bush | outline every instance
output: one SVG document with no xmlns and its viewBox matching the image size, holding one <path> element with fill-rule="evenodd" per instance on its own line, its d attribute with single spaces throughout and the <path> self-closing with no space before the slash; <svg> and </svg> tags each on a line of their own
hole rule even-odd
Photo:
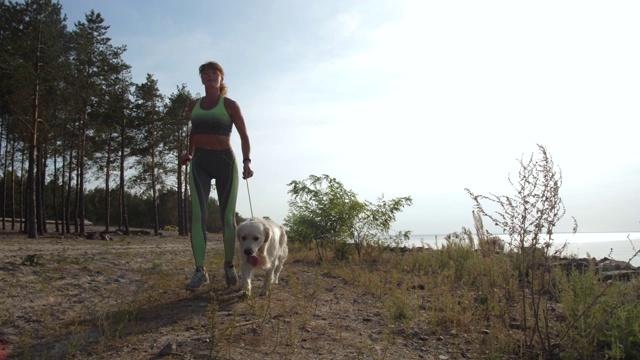
<svg viewBox="0 0 640 360">
<path fill-rule="evenodd" d="M 513 196 L 497 195 L 486 196 L 473 194 L 469 189 L 465 189 L 473 200 L 475 209 L 479 214 L 488 218 L 497 226 L 501 228 L 510 238 L 509 245 L 519 256 L 517 263 L 521 282 L 521 321 L 525 330 L 522 337 L 524 348 L 530 351 L 539 351 L 545 356 L 552 356 L 557 353 L 557 346 L 551 343 L 550 329 L 546 326 L 550 308 L 546 296 L 552 280 L 546 270 L 549 266 L 550 256 L 561 253 L 564 247 L 551 254 L 554 227 L 565 214 L 565 208 L 560 195 L 562 180 L 561 172 L 556 167 L 545 147 L 538 145 L 541 158 L 535 159 L 532 154 L 528 161 L 523 158 L 519 160 L 520 168 L 516 181 L 509 178 L 509 182 L 517 193 Z M 482 202 L 490 202 L 498 205 L 500 210 L 489 215 L 485 210 Z"/>
<path fill-rule="evenodd" d="M 397 243 L 403 239 L 408 239 L 409 231 L 401 232 L 394 236 L 389 236 L 390 227 L 395 220 L 395 216 L 404 206 L 411 205 L 411 197 L 404 197 L 388 200 L 380 197 L 377 203 L 366 201 L 360 202 L 353 191 L 346 189 L 341 182 L 327 175 L 318 176 L 312 175 L 307 179 L 300 181 L 293 181 L 289 183 L 292 198 L 289 203 L 290 208 L 284 224 L 287 228 L 288 235 L 292 242 L 301 242 L 307 244 L 315 242 L 319 259 L 324 259 L 326 250 L 338 244 L 337 251 L 343 251 L 341 243 L 352 242 L 360 257 L 365 247 L 371 247 L 386 241 Z M 339 256 L 349 255 L 344 253 Z"/>
</svg>

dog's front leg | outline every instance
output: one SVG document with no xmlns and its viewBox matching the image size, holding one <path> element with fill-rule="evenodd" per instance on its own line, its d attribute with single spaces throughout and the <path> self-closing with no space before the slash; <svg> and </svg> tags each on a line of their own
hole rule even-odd
<svg viewBox="0 0 640 360">
<path fill-rule="evenodd" d="M 274 272 L 275 267 L 273 266 L 267 270 L 261 292 L 260 293 L 261 296 L 267 295 L 269 292 L 271 284 L 273 280 Z"/>
<path fill-rule="evenodd" d="M 251 285 L 253 268 L 247 264 L 243 264 L 241 271 L 242 273 L 242 292 L 247 296 L 251 294 Z"/>
</svg>

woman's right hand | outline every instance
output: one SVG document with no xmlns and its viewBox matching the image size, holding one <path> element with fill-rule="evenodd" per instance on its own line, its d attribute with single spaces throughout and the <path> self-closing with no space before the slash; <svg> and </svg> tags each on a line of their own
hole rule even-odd
<svg viewBox="0 0 640 360">
<path fill-rule="evenodd" d="M 179 164 L 182 165 L 188 165 L 192 158 L 192 156 L 188 154 L 183 154 L 179 160 Z"/>
</svg>

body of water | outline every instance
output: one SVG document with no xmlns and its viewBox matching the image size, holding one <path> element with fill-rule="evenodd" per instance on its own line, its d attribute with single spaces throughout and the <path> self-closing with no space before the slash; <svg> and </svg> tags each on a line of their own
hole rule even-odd
<svg viewBox="0 0 640 360">
<path fill-rule="evenodd" d="M 558 244 L 554 248 L 557 248 L 566 242 L 567 246 L 563 254 L 567 256 L 573 255 L 580 258 L 589 256 L 599 259 L 607 257 L 623 261 L 628 261 L 640 247 L 640 232 L 614 232 L 612 233 L 559 233 L 553 235 L 554 244 Z M 421 246 L 429 246 L 433 248 L 439 248 L 447 242 L 444 239 L 445 235 L 411 235 L 409 242 L 405 244 L 410 247 Z M 631 265 L 640 266 L 640 255 L 631 261 Z M 509 238 L 505 235 L 497 235 L 507 242 Z"/>
</svg>

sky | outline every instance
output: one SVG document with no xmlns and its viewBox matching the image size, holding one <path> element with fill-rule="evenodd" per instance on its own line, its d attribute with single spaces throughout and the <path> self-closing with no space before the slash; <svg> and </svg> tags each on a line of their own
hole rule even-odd
<svg viewBox="0 0 640 360">
<path fill-rule="evenodd" d="M 546 147 L 563 179 L 560 193 L 567 213 L 555 228 L 556 232 L 571 232 L 575 217 L 580 232 L 640 232 L 640 49 L 638 45 L 640 1 L 524 1 L 321 0 L 246 0 L 242 1 L 204 0 L 60 0 L 71 30 L 92 9 L 103 14 L 113 45 L 127 45 L 123 59 L 132 66 L 133 80 L 141 84 L 150 73 L 158 80 L 161 92 L 168 96 L 184 83 L 194 96 L 205 92 L 198 75 L 199 64 L 212 60 L 223 65 L 229 97 L 239 102 L 251 137 L 253 178 L 240 184 L 237 211 L 243 216 L 268 216 L 281 223 L 289 212 L 289 182 L 323 174 L 333 176 L 362 201 L 411 196 L 413 204 L 397 214 L 392 232 L 410 230 L 414 234 L 445 234 L 473 227 L 473 202 L 464 188 L 479 194 L 516 196 L 508 178 L 516 180 L 521 158 L 539 158 L 538 144 Z M 240 157 L 240 141 L 235 130 L 231 139 L 236 155 Z M 484 220 L 486 228 L 499 234 L 500 230 Z"/>
</svg>

